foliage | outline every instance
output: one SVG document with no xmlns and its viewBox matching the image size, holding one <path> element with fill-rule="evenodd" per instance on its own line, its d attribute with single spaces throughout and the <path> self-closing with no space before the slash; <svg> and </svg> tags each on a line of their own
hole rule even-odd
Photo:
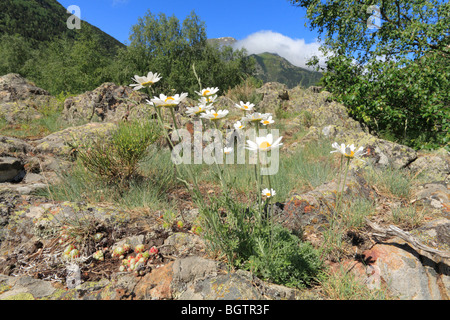
<svg viewBox="0 0 450 320">
<path fill-rule="evenodd" d="M 319 255 L 319 251 L 313 248 L 311 244 L 302 240 L 283 227 L 274 223 L 268 218 L 261 224 L 257 223 L 259 213 L 255 210 L 247 207 L 230 197 L 220 196 L 212 200 L 208 206 L 202 208 L 202 215 L 206 221 L 204 237 L 208 240 L 213 250 L 226 255 L 228 263 L 232 266 L 249 270 L 257 276 L 275 283 L 293 287 L 301 288 L 310 284 L 321 268 L 322 264 Z M 222 217 L 216 213 L 226 211 L 226 216 Z"/>
<path fill-rule="evenodd" d="M 262 100 L 262 94 L 258 94 L 256 91 L 257 88 L 261 87 L 262 81 L 253 77 L 250 77 L 246 79 L 241 83 L 232 88 L 228 89 L 225 95 L 227 97 L 233 101 L 240 102 L 238 101 L 249 102 L 256 105 Z"/>
<path fill-rule="evenodd" d="M 328 270 L 319 274 L 319 281 L 324 295 L 331 300 L 393 300 L 394 298 L 388 295 L 386 290 L 382 288 L 378 289 L 371 289 L 359 278 L 353 272 L 341 265 L 340 265 L 338 270 Z"/>
<path fill-rule="evenodd" d="M 71 40 L 75 40 L 85 33 L 93 33 L 100 37 L 101 42 L 101 46 L 110 51 L 114 52 L 120 47 L 125 46 L 112 37 L 86 22 L 81 20 L 81 29 L 69 29 L 67 26 L 67 20 L 70 16 L 66 9 L 56 0 L 2 0 L 0 3 L 0 35 L 12 35 L 19 36 L 27 40 L 33 49 L 37 49 L 41 43 L 47 43 L 51 42 L 55 39 L 60 38 Z"/>
<path fill-rule="evenodd" d="M 48 44 L 42 44 L 39 51 L 34 52 L 34 57 L 26 66 L 24 74 L 35 80 L 37 85 L 44 88 L 54 95 L 64 92 L 81 93 L 94 88 L 107 81 L 109 77 L 106 71 L 107 66 L 111 63 L 112 59 L 111 53 L 101 46 L 100 38 L 94 34 L 90 34 L 86 32 L 82 34 L 77 41 L 72 41 L 63 38 L 55 40 Z"/>
<path fill-rule="evenodd" d="M 252 57 L 256 60 L 258 67 L 258 73 L 256 76 L 265 82 L 274 81 L 286 84 L 288 88 L 292 88 L 296 86 L 301 86 L 305 88 L 315 85 L 322 77 L 322 73 L 295 66 L 285 59 L 275 54 L 269 53 L 260 53 L 262 54 L 252 55 Z"/>
<path fill-rule="evenodd" d="M 48 188 L 40 190 L 39 194 L 57 201 L 70 201 L 74 202 L 85 201 L 92 203 L 106 202 L 113 203 L 119 207 L 128 209 L 145 208 L 145 211 L 169 210 L 176 205 L 169 200 L 167 191 L 176 186 L 176 182 L 172 164 L 170 160 L 170 153 L 163 150 L 149 150 L 149 154 L 141 162 L 139 168 L 140 177 L 136 177 L 127 182 L 127 189 L 121 185 L 108 183 L 107 179 L 99 179 L 99 175 L 87 170 L 83 162 L 78 158 L 74 165 L 70 170 L 62 172 L 58 172 L 60 183 L 48 186 Z"/>
<path fill-rule="evenodd" d="M 174 16 L 168 17 L 162 13 L 157 16 L 149 11 L 143 18 L 139 18 L 138 23 L 132 27 L 132 33 L 130 37 L 130 45 L 119 52 L 116 62 L 111 68 L 112 80 L 117 83 L 129 83 L 131 75 L 137 74 L 141 75 L 145 74 L 150 70 L 157 70 L 163 79 L 155 86 L 162 92 L 167 93 L 171 90 L 187 92 L 191 95 L 196 95 L 194 91 L 198 89 L 198 82 L 192 71 L 193 65 L 202 83 L 207 83 L 212 86 L 233 87 L 252 73 L 252 60 L 247 58 L 244 50 L 234 50 L 229 47 L 220 49 L 207 43 L 205 24 L 199 18 L 193 11 L 182 23 Z"/>
<path fill-rule="evenodd" d="M 254 252 L 250 257 L 245 257 L 246 259 L 244 266 L 250 270 L 258 276 L 278 284 L 282 284 L 287 286 L 301 288 L 311 284 L 321 269 L 322 265 L 319 255 L 318 250 L 314 249 L 311 243 L 301 241 L 298 237 L 294 235 L 286 229 L 278 225 L 274 225 L 271 230 L 269 225 L 252 238 L 256 242 L 253 244 Z"/>
<path fill-rule="evenodd" d="M 408 199 L 411 193 L 412 188 L 413 184 L 413 178 L 412 173 L 405 169 L 398 169 L 391 166 L 387 166 L 386 168 L 381 169 L 377 169 L 372 167 L 368 167 L 363 174 L 366 180 L 372 185 L 376 186 L 380 192 L 382 192 L 386 195 L 393 197 Z"/>
<path fill-rule="evenodd" d="M 434 0 L 415 2 L 401 0 L 383 1 L 381 7 L 374 12 L 380 17 L 375 17 L 376 31 L 369 29 L 368 21 L 373 21 L 374 13 L 369 7 L 378 3 L 374 1 L 361 2 L 343 1 L 291 0 L 293 4 L 306 8 L 311 29 L 317 29 L 320 35 L 325 35 L 321 49 L 324 55 L 328 56 L 323 81 L 327 89 L 341 102 L 347 106 L 351 116 L 364 123 L 372 130 L 382 135 L 387 132 L 392 133 L 395 139 L 414 148 L 433 148 L 448 145 L 450 136 L 450 96 L 450 38 L 448 32 L 448 23 L 450 16 L 450 3 Z M 311 60 L 311 64 L 319 67 L 317 57 Z"/>
<path fill-rule="evenodd" d="M 131 178 L 135 175 L 138 164 L 144 157 L 150 144 L 154 143 L 160 136 L 160 132 L 156 126 L 150 122 L 142 122 L 134 121 L 129 123 L 125 122 L 120 123 L 118 128 L 113 134 L 111 139 L 98 138 L 86 146 L 76 146 L 77 154 L 77 158 L 81 160 L 86 169 L 96 174 L 110 183 L 123 186 L 123 183 L 128 183 Z"/>
</svg>

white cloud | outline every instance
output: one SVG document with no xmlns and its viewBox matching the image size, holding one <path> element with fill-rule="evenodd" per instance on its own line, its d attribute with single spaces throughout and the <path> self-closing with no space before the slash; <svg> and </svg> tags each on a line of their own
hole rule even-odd
<svg viewBox="0 0 450 320">
<path fill-rule="evenodd" d="M 282 34 L 271 31 L 259 31 L 250 35 L 244 39 L 238 41 L 232 46 L 237 49 L 246 48 L 249 54 L 257 54 L 266 52 L 275 53 L 284 58 L 296 66 L 311 69 L 305 64 L 311 57 L 315 55 L 319 57 L 320 65 L 323 66 L 325 60 L 319 50 L 320 43 L 318 42 L 306 43 L 304 39 L 293 39 Z"/>
</svg>

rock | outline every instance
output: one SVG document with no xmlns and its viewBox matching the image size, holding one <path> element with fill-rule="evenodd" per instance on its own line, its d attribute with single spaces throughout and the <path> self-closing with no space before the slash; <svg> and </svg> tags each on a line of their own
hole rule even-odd
<svg viewBox="0 0 450 320">
<path fill-rule="evenodd" d="M 328 224 L 328 217 L 332 212 L 336 205 L 336 196 L 339 191 L 336 179 L 318 187 L 308 192 L 301 194 L 293 194 L 285 203 L 283 209 L 279 214 L 275 216 L 275 220 L 285 227 L 301 237 L 304 235 L 308 238 L 309 234 L 314 234 L 321 231 L 324 225 Z M 357 194 L 368 199 L 374 199 L 374 193 L 362 176 L 352 172 L 349 172 L 343 194 L 343 200 L 347 199 L 353 194 Z"/>
<path fill-rule="evenodd" d="M 361 127 L 360 123 L 350 117 L 345 106 L 334 101 L 329 101 L 329 92 L 323 91 L 318 94 L 314 93 L 310 90 L 306 90 L 299 87 L 289 90 L 290 101 L 285 110 L 288 113 L 298 114 L 293 121 L 304 127 L 309 128 L 308 133 L 301 139 L 305 141 L 314 140 L 325 137 L 338 143 L 353 144 L 358 147 L 364 146 L 369 154 L 363 158 L 370 158 L 373 165 L 385 166 L 390 165 L 396 168 L 404 168 L 417 159 L 417 152 L 411 148 L 378 138 L 368 133 Z M 357 164 L 353 161 L 352 165 L 364 165 L 364 162 Z"/>
<path fill-rule="evenodd" d="M 320 93 L 323 89 L 323 87 L 321 86 L 311 86 L 307 89 L 313 92 L 314 93 Z"/>
<path fill-rule="evenodd" d="M 0 157 L 0 182 L 18 182 L 22 180 L 25 175 L 25 171 L 24 166 L 21 160 L 17 158 L 11 157 Z"/>
<path fill-rule="evenodd" d="M 164 241 L 164 245 L 161 251 L 164 255 L 165 252 L 171 252 L 178 257 L 182 257 L 187 255 L 198 254 L 206 251 L 206 246 L 204 242 L 198 235 L 187 233 L 182 232 L 178 232 L 171 235 Z"/>
<path fill-rule="evenodd" d="M 18 74 L 11 73 L 0 77 L 0 102 L 11 102 L 19 100 L 25 100 L 30 98 L 35 99 L 43 99 L 45 102 L 50 95 L 46 90 L 37 87 L 31 82 L 24 78 Z"/>
<path fill-rule="evenodd" d="M 437 155 L 420 155 L 415 161 L 411 163 L 408 167 L 412 174 L 416 175 L 418 179 L 424 180 L 428 182 L 443 182 L 450 183 L 450 156 L 442 156 L 435 154 Z"/>
<path fill-rule="evenodd" d="M 450 251 L 450 220 L 446 218 L 439 218 L 428 222 L 410 233 L 416 237 L 426 245 L 435 249 L 446 251 L 444 250 Z"/>
<path fill-rule="evenodd" d="M 20 157 L 26 154 L 32 150 L 33 146 L 30 144 L 22 140 L 15 138 L 4 136 L 0 136 L 0 156 L 5 156 Z"/>
<path fill-rule="evenodd" d="M 0 274 L 0 300 L 28 300 L 43 299 L 48 297 L 52 295 L 57 289 L 49 282 L 32 278 L 28 276 L 16 277 L 10 277 Z"/>
<path fill-rule="evenodd" d="M 35 193 L 40 190 L 45 190 L 49 187 L 46 183 L 42 183 L 39 182 L 35 183 L 19 183 L 21 184 L 4 183 L 0 184 L 0 194 L 7 194 L 14 193 L 12 194 L 30 195 Z"/>
<path fill-rule="evenodd" d="M 36 110 L 38 108 L 33 103 L 29 101 L 25 102 L 0 103 L 0 118 L 4 119 L 9 123 L 13 123 L 26 122 L 38 119 L 42 117 L 42 114 Z"/>
<path fill-rule="evenodd" d="M 287 90 L 287 86 L 284 84 L 276 82 L 265 82 L 260 88 L 256 89 L 256 93 L 263 94 L 269 94 L 274 93 L 283 92 Z"/>
<path fill-rule="evenodd" d="M 56 108 L 58 104 L 56 99 L 49 94 L 46 90 L 37 87 L 31 82 L 17 74 L 8 74 L 0 77 L 0 117 L 5 119 L 10 123 L 14 123 L 39 118 L 42 116 L 40 109 L 43 108 Z"/>
<path fill-rule="evenodd" d="M 404 300 L 444 300 L 448 299 L 450 292 L 450 275 L 448 266 L 442 262 L 437 263 L 425 257 L 420 255 L 407 244 L 400 239 L 395 238 L 381 244 L 377 244 L 371 249 L 364 252 L 365 262 L 371 269 L 366 268 L 366 277 L 377 277 L 382 281 L 370 281 L 375 287 L 380 288 L 381 282 L 385 284 L 392 295 Z"/>
<path fill-rule="evenodd" d="M 304 139 L 317 139 L 324 136 L 329 138 L 339 143 L 349 144 L 353 144 L 357 147 L 363 146 L 367 154 L 362 157 L 365 160 L 370 159 L 370 163 L 375 166 L 385 167 L 390 166 L 396 169 L 405 168 L 417 159 L 417 152 L 411 148 L 393 142 L 378 138 L 361 130 L 347 129 L 339 126 L 331 125 L 322 127 L 322 129 L 312 125 Z M 363 166 L 369 163 L 353 161 L 352 166 Z"/>
<path fill-rule="evenodd" d="M 161 267 L 153 269 L 151 273 L 147 274 L 139 281 L 134 289 L 135 297 L 136 300 L 168 300 L 173 298 L 172 296 L 171 283 L 173 279 L 173 266 L 174 262 L 171 262 Z"/>
<path fill-rule="evenodd" d="M 67 98 L 64 105 L 63 117 L 67 120 L 73 122 L 79 120 L 89 120 L 87 121 L 97 120 L 107 122 L 116 122 L 125 119 L 141 119 L 153 114 L 153 108 L 148 105 L 145 100 L 150 98 L 145 94 L 134 90 L 130 87 L 124 86 L 119 86 L 112 83 L 104 83 L 96 89 L 74 97 Z"/>
<path fill-rule="evenodd" d="M 64 158 L 68 158 L 73 150 L 71 144 L 83 144 L 85 145 L 94 140 L 100 137 L 106 137 L 114 131 L 117 127 L 114 123 L 108 123 L 89 123 L 85 125 L 73 127 L 70 127 L 61 131 L 53 133 L 41 139 L 34 142 L 36 152 L 53 154 Z"/>
<path fill-rule="evenodd" d="M 264 300 L 268 299 L 272 300 L 312 299 L 318 297 L 308 296 L 298 290 L 264 282 L 253 276 L 250 271 L 238 270 L 234 272 L 227 272 L 218 262 L 194 256 L 176 260 L 173 266 L 173 278 L 171 286 L 172 294 L 173 298 L 177 300 Z"/>
<path fill-rule="evenodd" d="M 289 100 L 289 92 L 286 85 L 276 82 L 268 82 L 256 90 L 256 93 L 262 94 L 262 100 L 258 104 L 256 111 L 264 113 L 272 113 L 274 116 L 276 111 L 280 106 L 280 104 L 284 104 L 284 102 Z M 280 97 L 280 93 L 284 97 L 288 99 L 283 99 Z"/>
<path fill-rule="evenodd" d="M 224 274 L 199 280 L 194 284 L 190 284 L 187 289 L 177 298 L 180 300 L 261 300 L 264 298 L 253 284 L 252 279 L 247 277 L 240 272 L 235 272 L 237 273 Z"/>
<path fill-rule="evenodd" d="M 444 183 L 425 183 L 427 184 L 420 185 L 415 188 L 413 192 L 413 200 L 414 202 L 418 201 L 427 204 L 432 207 L 436 209 L 441 209 L 444 214 L 450 216 L 450 190 L 449 186 Z"/>
</svg>

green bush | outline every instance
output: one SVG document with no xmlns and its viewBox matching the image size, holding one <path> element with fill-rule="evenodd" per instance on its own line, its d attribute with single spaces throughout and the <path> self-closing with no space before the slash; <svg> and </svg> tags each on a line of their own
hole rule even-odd
<svg viewBox="0 0 450 320">
<path fill-rule="evenodd" d="M 450 38 L 448 32 L 448 19 L 450 15 L 450 6 L 448 2 L 429 0 L 411 2 L 406 0 L 376 2 L 343 0 L 339 4 L 335 1 L 290 0 L 295 5 L 305 8 L 311 29 L 316 29 L 322 38 L 320 50 L 326 58 L 325 66 L 321 65 L 318 56 L 314 57 L 308 62 L 325 72 L 321 83 L 333 94 L 336 99 L 347 107 L 350 115 L 356 120 L 365 124 L 369 129 L 385 138 L 389 137 L 395 141 L 419 149 L 433 149 L 441 147 L 450 148 Z"/>
<path fill-rule="evenodd" d="M 133 121 L 129 122 L 121 122 L 118 128 L 112 135 L 111 139 L 98 138 L 87 146 L 79 147 L 75 147 L 77 151 L 77 156 L 86 168 L 90 171 L 105 179 L 110 183 L 117 184 L 121 184 L 130 180 L 135 174 L 138 167 L 138 163 L 145 157 L 148 147 L 160 137 L 160 132 L 157 126 L 151 122 L 146 122 Z"/>
<path fill-rule="evenodd" d="M 299 288 L 309 285 L 321 269 L 322 263 L 318 250 L 314 249 L 311 243 L 305 242 L 285 228 L 273 222 L 271 218 L 265 217 L 261 223 L 257 223 L 259 214 L 256 208 L 248 207 L 241 203 L 236 201 L 230 196 L 220 196 L 212 200 L 208 207 L 202 208 L 200 213 L 204 219 L 204 236 L 208 241 L 213 251 L 226 255 L 228 264 L 237 268 L 249 270 L 258 277 L 282 285 Z"/>
<path fill-rule="evenodd" d="M 286 229 L 278 225 L 274 225 L 271 227 L 269 226 L 258 233 L 254 234 L 253 245 L 254 252 L 247 260 L 243 266 L 250 270 L 258 276 L 275 283 L 291 287 L 301 288 L 311 284 L 323 266 L 318 251 L 308 242 L 304 242 L 290 232 Z"/>
</svg>

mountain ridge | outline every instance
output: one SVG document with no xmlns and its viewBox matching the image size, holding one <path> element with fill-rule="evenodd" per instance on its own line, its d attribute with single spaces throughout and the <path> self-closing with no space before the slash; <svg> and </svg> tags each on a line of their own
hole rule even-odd
<svg viewBox="0 0 450 320">
<path fill-rule="evenodd" d="M 18 35 L 32 42 L 35 47 L 40 43 L 54 40 L 56 38 L 65 38 L 71 40 L 75 40 L 80 37 L 83 33 L 90 33 L 96 35 L 100 40 L 102 45 L 108 50 L 114 51 L 121 47 L 125 46 L 121 42 L 102 30 L 81 19 L 81 30 L 67 28 L 67 20 L 71 14 L 67 12 L 67 9 L 56 0 L 1 0 L 0 5 L 0 37 L 4 35 Z"/>
<path fill-rule="evenodd" d="M 250 54 L 249 56 L 254 58 L 256 62 L 256 72 L 255 77 L 265 82 L 278 82 L 284 84 L 289 88 L 292 88 L 299 85 L 306 88 L 316 84 L 323 75 L 319 72 L 310 70 L 300 67 L 294 65 L 285 58 L 276 53 L 270 52 L 264 52 L 257 54 Z M 208 42 L 219 47 L 226 46 L 232 46 L 239 41 L 231 37 L 221 37 L 217 38 L 208 39 Z"/>
</svg>

